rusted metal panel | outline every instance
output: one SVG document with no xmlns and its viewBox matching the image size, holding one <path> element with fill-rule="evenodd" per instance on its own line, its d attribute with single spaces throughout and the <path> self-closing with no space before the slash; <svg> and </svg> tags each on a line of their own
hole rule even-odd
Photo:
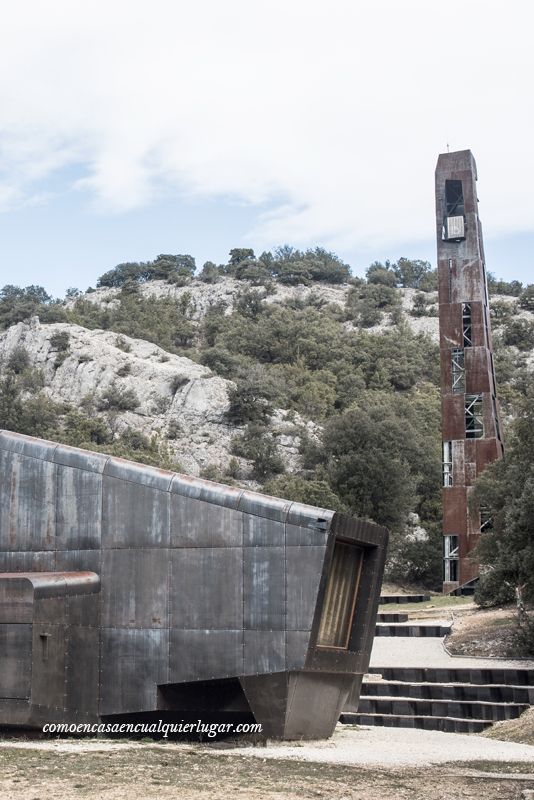
<svg viewBox="0 0 534 800">
<path fill-rule="evenodd" d="M 243 674 L 250 675 L 283 671 L 286 667 L 286 649 L 285 632 L 281 630 L 244 630 L 244 669 Z"/>
<path fill-rule="evenodd" d="M 31 697 L 32 705 L 58 709 L 65 709 L 65 671 L 67 632 L 67 625 L 55 622 L 54 616 L 49 622 L 35 622 L 32 626 L 32 668 Z"/>
<path fill-rule="evenodd" d="M 192 681 L 221 679 L 244 674 L 244 646 L 242 625 L 236 630 L 182 630 L 171 628 L 170 635 L 170 646 L 169 683 L 182 683 Z"/>
<path fill-rule="evenodd" d="M 98 473 L 87 470 L 59 465 L 57 469 L 56 518 L 56 546 L 58 550 L 100 549 L 101 543 L 102 476 Z"/>
<path fill-rule="evenodd" d="M 181 548 L 170 551 L 170 588 L 169 593 L 170 627 L 182 629 L 243 629 L 243 548 L 231 547 L 207 548 L 203 547 L 189 549 Z"/>
<path fill-rule="evenodd" d="M 0 551 L 0 572 L 46 572 L 53 571 L 55 567 L 56 557 L 56 551 L 51 551 L 41 552 L 37 551 L 33 552 Z"/>
<path fill-rule="evenodd" d="M 233 509 L 173 493 L 170 497 L 170 538 L 171 546 L 177 548 L 186 547 L 233 547 L 242 546 L 243 540 L 243 526 L 242 513 Z"/>
<path fill-rule="evenodd" d="M 0 622 L 0 698 L 21 699 L 29 698 L 31 686 L 32 634 L 32 625 L 13 622 L 8 623 Z"/>
<path fill-rule="evenodd" d="M 163 549 L 143 550 L 133 550 L 121 549 L 105 551 L 102 567 L 102 593 L 101 622 L 104 627 L 131 628 L 162 628 L 167 626 L 167 587 L 169 551 Z"/>
<path fill-rule="evenodd" d="M 309 630 L 303 631 L 288 630 L 286 633 L 286 666 L 288 670 L 299 670 L 305 667 L 311 636 Z"/>
<path fill-rule="evenodd" d="M 462 303 L 447 303 L 441 305 L 439 310 L 440 316 L 440 348 L 444 348 L 448 351 L 446 357 L 448 361 L 450 348 L 463 346 L 462 323 Z"/>
<path fill-rule="evenodd" d="M 0 550 L 18 550 L 23 551 L 40 550 L 53 550 L 55 546 L 55 465 L 51 462 L 11 452 L 0 451 L 0 472 L 4 477 L 0 484 Z"/>
<path fill-rule="evenodd" d="M 246 546 L 284 546 L 286 536 L 284 523 L 255 515 L 243 513 L 243 544 Z"/>
<path fill-rule="evenodd" d="M 170 535 L 170 494 L 152 486 L 104 475 L 102 489 L 102 540 L 104 549 L 169 547 Z"/>
<path fill-rule="evenodd" d="M 259 516 L 281 522 L 285 522 L 292 502 L 283 500 L 279 498 L 271 497 L 254 492 L 246 490 L 242 494 L 240 499 L 238 509 L 246 513 Z"/>
<path fill-rule="evenodd" d="M 308 545 L 287 547 L 286 553 L 287 571 L 287 613 L 286 626 L 287 630 L 297 630 L 302 631 L 311 629 L 316 605 L 325 556 L 325 546 Z"/>
<path fill-rule="evenodd" d="M 72 619 L 68 631 L 68 637 L 66 645 L 65 682 L 65 708 L 74 712 L 78 715 L 88 714 L 97 719 L 98 717 L 100 670 L 99 652 L 100 648 L 100 631 L 95 619 L 92 624 L 80 614 L 82 624 L 77 624 Z M 82 601 L 86 607 L 92 598 L 85 596 Z"/>
<path fill-rule="evenodd" d="M 287 550 L 283 547 L 269 547 L 244 547 L 244 629 L 285 630 L 286 613 L 285 560 Z"/>
<path fill-rule="evenodd" d="M 30 581 L 23 577 L 18 578 L 13 576 L 11 579 L 4 579 L 4 577 L 0 572 L 0 623 L 31 623 L 33 619 L 33 604 L 34 598 L 33 587 Z"/>
<path fill-rule="evenodd" d="M 475 453 L 476 469 L 477 476 L 483 472 L 487 464 L 497 459 L 500 455 L 498 448 L 498 442 L 494 439 L 481 439 L 476 441 L 476 449 Z"/>
<path fill-rule="evenodd" d="M 286 524 L 285 528 L 286 534 L 286 543 L 287 547 L 306 545 L 316 545 L 325 546 L 328 538 L 328 529 L 327 524 L 319 520 L 306 526 L 290 524 Z"/>
<path fill-rule="evenodd" d="M 168 665 L 169 631 L 152 629 L 123 629 L 115 627 L 102 629 L 101 666 L 101 694 L 99 716 L 150 711 L 157 709 L 157 685 L 168 683 Z"/>
<path fill-rule="evenodd" d="M 444 498 L 444 506 L 443 511 L 444 515 L 443 524 L 443 531 L 445 535 L 458 535 L 467 534 L 467 504 L 466 491 L 465 487 L 451 487 L 443 490 Z"/>
<path fill-rule="evenodd" d="M 447 395 L 442 398 L 442 431 L 443 439 L 447 441 L 456 439 L 465 438 L 465 400 L 463 395 Z"/>
<path fill-rule="evenodd" d="M 465 353 L 466 375 L 466 392 L 471 394 L 478 393 L 488 393 L 491 388 L 491 383 L 488 360 L 488 350 L 484 347 L 475 347 L 466 349 Z"/>
</svg>

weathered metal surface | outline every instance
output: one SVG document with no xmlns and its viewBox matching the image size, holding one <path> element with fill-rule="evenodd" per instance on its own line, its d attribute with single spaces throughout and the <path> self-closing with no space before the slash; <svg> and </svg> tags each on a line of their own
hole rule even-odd
<svg viewBox="0 0 534 800">
<path fill-rule="evenodd" d="M 23 624 L 14 622 L 8 623 L 1 622 L 0 627 L 0 698 L 18 699 L 29 698 L 30 692 L 32 648 L 32 624 Z"/>
<path fill-rule="evenodd" d="M 286 543 L 286 527 L 283 522 L 274 520 L 267 518 L 246 513 L 242 513 L 243 525 L 243 544 L 246 546 L 284 546 Z"/>
<path fill-rule="evenodd" d="M 251 713 L 240 680 L 279 674 L 268 686 L 284 686 L 283 695 L 270 706 L 267 719 L 253 690 L 258 721 L 275 728 L 284 736 L 307 726 L 310 738 L 333 727 L 337 713 L 341 685 L 351 684 L 368 665 L 385 552 L 386 532 L 374 525 L 320 509 L 51 443 L 3 431 L 0 435 L 0 625 L 7 628 L 0 651 L 0 680 L 5 690 L 0 705 L 0 724 L 40 725 L 47 721 L 78 721 L 185 708 L 193 711 L 202 702 L 204 711 L 221 712 L 217 685 L 235 713 Z M 356 542 L 366 551 L 348 650 L 332 651 L 316 646 L 322 604 L 335 538 Z M 306 681 L 292 679 L 307 672 L 324 678 L 316 713 Z M 299 699 L 289 715 L 290 685 Z"/>
<path fill-rule="evenodd" d="M 311 630 L 316 603 L 309 600 L 317 598 L 323 569 L 324 555 L 324 546 L 305 545 L 286 547 L 287 577 L 287 601 L 286 630 Z"/>
<path fill-rule="evenodd" d="M 104 628 L 163 628 L 167 626 L 167 582 L 169 558 L 167 550 L 120 549 L 104 551 L 102 569 L 102 594 L 101 621 Z"/>
<path fill-rule="evenodd" d="M 282 547 L 258 547 L 243 548 L 244 566 L 244 628 L 248 629 L 285 630 L 286 607 L 285 596 L 285 565 L 286 549 Z"/>
<path fill-rule="evenodd" d="M 102 489 L 102 541 L 104 549 L 125 548 L 169 547 L 170 529 L 169 493 L 158 488 L 104 475 Z"/>
<path fill-rule="evenodd" d="M 170 644 L 169 683 L 181 683 L 198 680 L 212 680 L 244 674 L 244 633 L 241 627 L 237 630 L 200 630 L 196 629 L 186 630 L 170 629 Z"/>
<path fill-rule="evenodd" d="M 262 674 L 286 670 L 286 652 L 285 631 L 281 630 L 244 630 L 244 667 L 243 674 Z"/>
<path fill-rule="evenodd" d="M 170 552 L 170 588 L 169 593 L 170 627 L 182 629 L 216 629 L 243 630 L 243 549 L 235 547 L 201 548 L 181 548 Z"/>
<path fill-rule="evenodd" d="M 172 547 L 241 547 L 243 540 L 243 533 L 242 514 L 234 509 L 179 495 L 173 494 L 170 498 L 170 542 Z"/>
<path fill-rule="evenodd" d="M 157 685 L 168 683 L 168 671 L 169 631 L 161 629 L 123 629 L 116 627 L 106 628 L 102 630 L 101 649 L 100 700 L 99 709 L 100 715 L 141 712 L 149 711 L 157 708 Z"/>
<path fill-rule="evenodd" d="M 477 567 L 470 556 L 480 534 L 480 516 L 476 504 L 466 502 L 470 489 L 486 465 L 502 454 L 492 350 L 486 272 L 476 189 L 476 165 L 470 150 L 439 155 L 436 171 L 436 236 L 437 240 L 442 406 L 442 433 L 444 442 L 452 442 L 452 485 L 443 487 L 444 535 L 458 535 L 459 542 L 458 582 L 444 584 L 444 592 L 477 576 Z M 464 238 L 447 240 L 443 236 L 443 229 L 451 215 L 457 215 L 460 210 L 447 207 L 447 190 L 455 181 L 463 198 Z M 466 420 L 466 395 L 482 397 L 482 438 L 469 438 Z M 463 393 L 453 390 L 451 367 L 453 351 L 459 348 L 463 351 L 465 378 Z"/>
</svg>

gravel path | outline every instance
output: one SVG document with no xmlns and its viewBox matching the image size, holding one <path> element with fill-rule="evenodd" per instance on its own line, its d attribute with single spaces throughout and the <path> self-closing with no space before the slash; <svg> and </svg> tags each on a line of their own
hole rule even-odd
<svg viewBox="0 0 534 800">
<path fill-rule="evenodd" d="M 230 748 L 220 744 L 212 746 L 170 742 L 162 743 L 150 743 L 147 747 L 170 751 L 190 751 L 206 750 L 214 754 L 275 759 L 295 759 L 301 761 L 349 765 L 365 767 L 419 767 L 450 762 L 485 761 L 531 763 L 534 774 L 534 746 L 498 741 L 474 735 L 407 729 L 338 725 L 331 740 L 290 744 L 273 742 L 264 747 L 248 745 Z M 62 753 L 109 752 L 142 749 L 148 745 L 137 742 L 118 742 L 114 740 L 82 740 L 75 741 L 70 740 L 0 741 L 0 748 L 18 748 Z"/>
<path fill-rule="evenodd" d="M 449 656 L 443 646 L 443 639 L 438 637 L 427 638 L 411 637 L 375 637 L 370 661 L 371 667 L 388 666 L 416 667 L 479 668 L 489 667 L 498 668 L 514 667 L 525 668 L 534 668 L 534 661 L 522 660 L 487 659 L 482 658 Z"/>
<path fill-rule="evenodd" d="M 294 745 L 273 743 L 265 747 L 250 747 L 227 749 L 221 752 L 261 758 L 286 758 L 326 763 L 334 763 L 364 766 L 405 767 L 419 767 L 450 762 L 486 761 L 531 763 L 534 774 L 534 746 L 491 740 L 480 736 L 432 731 L 375 727 L 360 727 L 356 728 L 338 725 L 332 740 Z"/>
</svg>

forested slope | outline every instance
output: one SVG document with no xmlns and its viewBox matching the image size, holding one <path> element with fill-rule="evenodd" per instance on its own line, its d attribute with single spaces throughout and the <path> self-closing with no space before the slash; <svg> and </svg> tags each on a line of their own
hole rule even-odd
<svg viewBox="0 0 534 800">
<path fill-rule="evenodd" d="M 148 263 L 122 264 L 100 277 L 96 290 L 69 290 L 65 299 L 52 300 L 41 287 L 5 286 L 0 295 L 0 426 L 231 482 L 257 486 L 269 492 L 370 517 L 392 529 L 389 575 L 438 586 L 441 569 L 440 499 L 441 477 L 438 334 L 436 276 L 428 263 L 406 259 L 370 266 L 365 280 L 351 277 L 349 268 L 334 255 L 319 248 L 303 252 L 286 247 L 256 258 L 252 250 L 234 249 L 226 265 L 206 264 L 197 274 L 193 257 L 163 255 Z M 507 419 L 511 418 L 528 385 L 534 336 L 534 288 L 490 280 L 498 384 Z"/>
</svg>

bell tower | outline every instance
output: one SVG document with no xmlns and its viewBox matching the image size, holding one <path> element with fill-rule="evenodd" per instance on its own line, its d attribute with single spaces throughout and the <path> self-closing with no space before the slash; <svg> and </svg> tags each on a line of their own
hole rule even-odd
<svg viewBox="0 0 534 800">
<path fill-rule="evenodd" d="M 491 519 L 470 500 L 474 483 L 487 464 L 502 456 L 503 446 L 494 370 L 487 284 L 481 225 L 478 214 L 476 163 L 470 150 L 439 155 L 435 178 L 441 373 L 443 461 L 443 519 L 444 555 L 443 592 L 449 592 L 473 580 L 478 575 L 478 567 L 469 557 L 480 536 L 491 526 Z"/>
</svg>

